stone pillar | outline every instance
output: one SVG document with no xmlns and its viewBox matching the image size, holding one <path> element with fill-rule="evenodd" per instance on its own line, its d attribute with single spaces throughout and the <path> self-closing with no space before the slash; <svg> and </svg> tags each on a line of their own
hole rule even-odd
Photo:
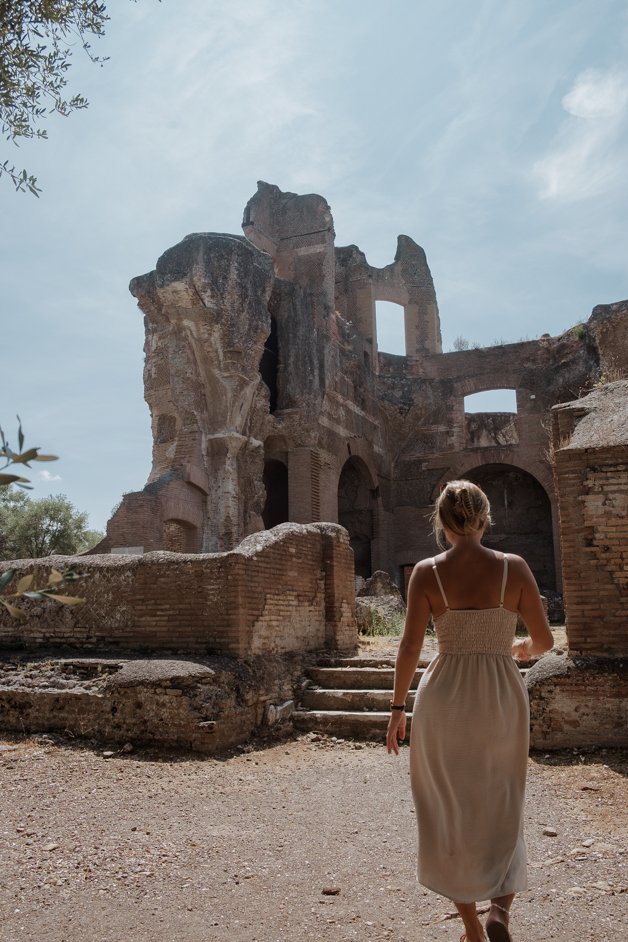
<svg viewBox="0 0 628 942">
<path fill-rule="evenodd" d="M 240 522 L 241 484 L 238 471 L 238 455 L 248 439 L 243 436 L 235 433 L 210 436 L 207 441 L 209 473 L 211 483 L 207 501 L 207 520 L 210 522 L 204 535 L 202 552 L 224 552 L 232 549 L 241 541 Z"/>
<path fill-rule="evenodd" d="M 346 530 L 335 524 L 324 523 L 314 525 L 321 533 L 323 540 L 322 552 L 325 577 L 325 599 L 326 649 L 354 652 L 358 643 L 357 625 L 355 619 L 355 581 L 353 555 Z"/>
<path fill-rule="evenodd" d="M 312 504 L 312 453 L 310 447 L 302 447 L 290 451 L 288 457 L 288 481 L 290 522 L 309 523 L 313 521 Z"/>
</svg>

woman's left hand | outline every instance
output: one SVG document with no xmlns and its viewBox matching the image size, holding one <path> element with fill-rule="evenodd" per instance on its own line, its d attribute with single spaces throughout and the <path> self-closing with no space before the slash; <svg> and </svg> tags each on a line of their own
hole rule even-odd
<svg viewBox="0 0 628 942">
<path fill-rule="evenodd" d="M 399 742 L 406 738 L 406 728 L 407 722 L 405 709 L 392 711 L 389 720 L 386 741 L 388 754 L 394 753 L 395 755 L 399 755 Z"/>
</svg>

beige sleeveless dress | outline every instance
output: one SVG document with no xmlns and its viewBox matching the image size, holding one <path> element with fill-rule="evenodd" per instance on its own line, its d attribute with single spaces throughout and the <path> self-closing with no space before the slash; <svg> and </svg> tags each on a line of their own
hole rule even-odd
<svg viewBox="0 0 628 942">
<path fill-rule="evenodd" d="M 435 622 L 439 653 L 426 669 L 418 689 L 413 712 L 410 741 L 411 785 L 416 808 L 418 831 L 418 881 L 426 887 L 456 902 L 475 902 L 526 890 L 526 854 L 522 823 L 529 740 L 529 709 L 527 692 L 511 651 L 518 615 L 502 607 L 509 566 L 505 557 L 499 608 L 450 610 L 435 562 L 431 562 L 447 610 Z"/>
</svg>

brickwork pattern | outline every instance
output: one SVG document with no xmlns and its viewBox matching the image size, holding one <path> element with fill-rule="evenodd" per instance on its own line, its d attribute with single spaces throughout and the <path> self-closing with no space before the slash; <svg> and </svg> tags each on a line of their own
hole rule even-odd
<svg viewBox="0 0 628 942">
<path fill-rule="evenodd" d="M 558 749 L 584 746 L 619 748 L 628 746 L 628 662 L 621 660 L 586 658 L 570 658 L 565 656 L 547 655 L 531 668 L 526 677 L 530 703 L 531 733 L 531 749 Z"/>
<path fill-rule="evenodd" d="M 593 457 L 587 450 L 558 452 L 556 458 L 563 553 L 563 572 L 570 652 L 585 654 L 628 655 L 628 616 L 626 603 L 628 584 L 628 450 L 616 448 L 607 450 L 597 449 Z"/>
<path fill-rule="evenodd" d="M 22 623 L 0 613 L 0 644 L 85 646 L 218 653 L 240 657 L 264 652 L 270 654 L 334 648 L 351 649 L 358 643 L 354 615 L 353 557 L 345 531 L 337 525 L 285 525 L 248 537 L 234 552 L 192 555 L 157 552 L 139 556 L 53 557 L 38 561 L 24 560 L 12 565 L 20 576 L 33 571 L 39 580 L 49 568 L 73 565 L 88 573 L 75 592 L 86 600 L 82 606 L 64 607 L 50 603 L 26 603 L 28 620 Z"/>
</svg>

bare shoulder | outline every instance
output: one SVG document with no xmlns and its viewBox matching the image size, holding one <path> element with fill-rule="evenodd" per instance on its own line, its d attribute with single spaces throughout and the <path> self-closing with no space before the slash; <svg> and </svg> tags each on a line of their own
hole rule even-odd
<svg viewBox="0 0 628 942">
<path fill-rule="evenodd" d="M 410 584 L 417 588 L 421 588 L 433 578 L 432 573 L 433 558 L 427 558 L 418 562 L 413 569 L 410 580 Z"/>
<path fill-rule="evenodd" d="M 535 581 L 532 573 L 526 561 L 521 557 L 511 553 L 505 553 L 504 555 L 508 562 L 509 571 L 513 576 L 517 577 L 523 582 L 528 582 L 531 580 Z"/>
</svg>

